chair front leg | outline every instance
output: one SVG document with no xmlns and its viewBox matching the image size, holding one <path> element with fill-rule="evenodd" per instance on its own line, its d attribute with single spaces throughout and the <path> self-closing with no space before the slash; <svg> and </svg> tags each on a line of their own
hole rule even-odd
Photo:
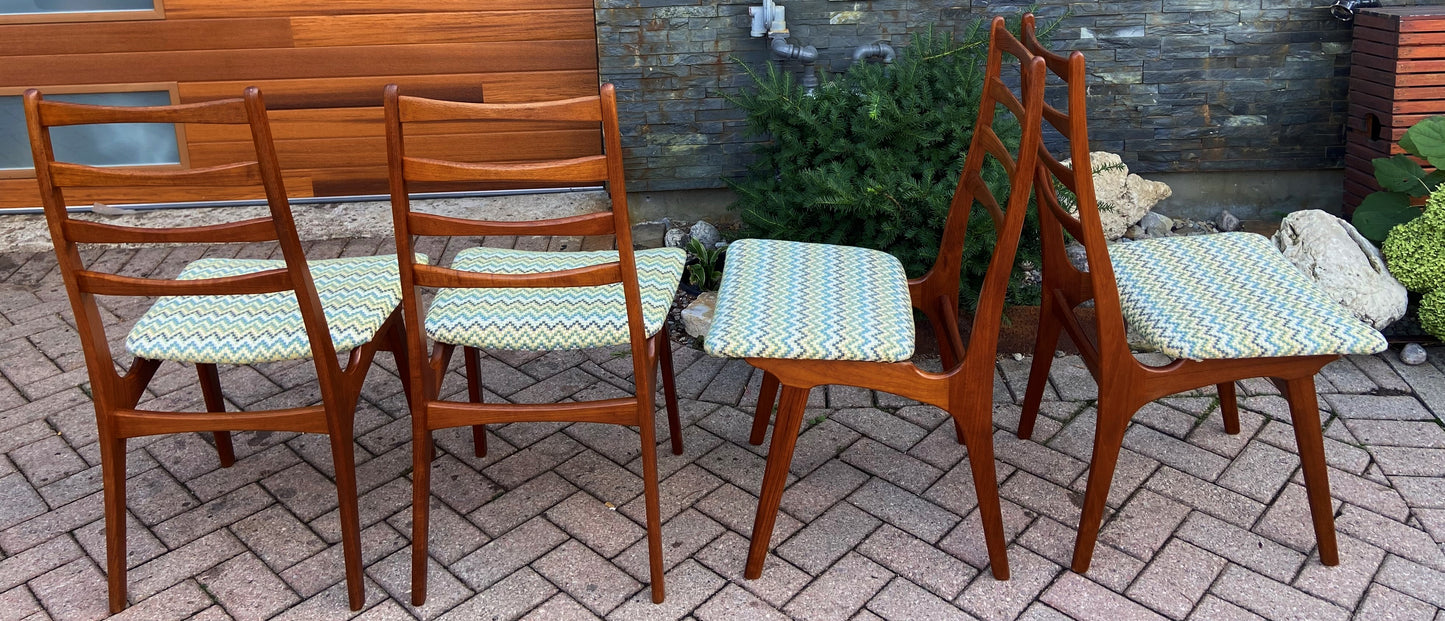
<svg viewBox="0 0 1445 621">
<path fill-rule="evenodd" d="M 1236 389 L 1236 384 L 1232 381 L 1216 384 L 1225 432 L 1228 434 L 1233 435 L 1240 433 L 1240 425 Z"/>
<path fill-rule="evenodd" d="M 648 383 L 639 380 L 637 422 L 640 434 L 649 557 L 649 566 L 652 601 L 656 604 L 663 603 L 665 596 L 664 571 L 660 518 L 659 478 L 657 464 L 654 412 L 654 403 L 650 387 L 644 385 Z"/>
<path fill-rule="evenodd" d="M 999 581 L 1009 580 L 1010 574 L 1006 551 L 1006 536 L 1003 524 L 996 471 L 992 431 L 991 408 L 987 402 L 953 415 L 957 428 L 962 428 L 979 505 L 980 516 L 993 576 Z"/>
<path fill-rule="evenodd" d="M 746 579 L 759 579 L 767 555 L 780 501 L 786 482 L 809 392 L 808 388 L 784 386 L 766 464 L 745 572 Z"/>
<path fill-rule="evenodd" d="M 772 417 L 774 404 L 779 388 L 779 379 L 770 372 L 763 371 L 764 375 L 762 379 L 749 441 L 754 446 L 761 445 L 766 435 L 768 423 Z"/>
<path fill-rule="evenodd" d="M 107 575 L 109 596 L 109 609 L 112 614 L 120 613 L 127 603 L 126 490 L 126 439 L 115 437 L 113 432 L 107 430 L 106 422 L 101 420 L 99 438 L 102 465 L 104 514 L 106 530 Z"/>
<path fill-rule="evenodd" d="M 215 364 L 198 363 L 196 366 L 205 405 L 208 412 L 222 413 L 226 411 L 217 368 Z M 221 467 L 227 468 L 233 465 L 235 461 L 234 449 L 230 432 L 226 431 L 213 432 L 218 457 Z"/>
<path fill-rule="evenodd" d="M 1323 439 L 1313 375 L 1308 375 L 1301 378 L 1284 381 L 1276 379 L 1276 383 L 1289 401 L 1292 421 L 1304 476 L 1313 525 L 1319 548 L 1321 563 L 1328 566 L 1333 566 L 1339 563 L 1332 503 L 1329 490 L 1328 471 L 1324 456 Z"/>
<path fill-rule="evenodd" d="M 1122 439 L 1134 410 L 1121 399 L 1102 393 L 1097 405 L 1097 421 L 1094 446 L 1072 562 L 1072 569 L 1079 573 L 1086 573 L 1090 564 L 1108 494 L 1122 444 Z"/>
<path fill-rule="evenodd" d="M 430 479 L 431 463 L 433 455 L 432 438 L 430 430 L 426 428 L 425 415 L 419 415 L 413 408 L 413 508 L 411 601 L 413 605 L 419 607 L 425 604 L 427 591 Z"/>
<path fill-rule="evenodd" d="M 349 603 L 352 611 L 360 610 L 364 602 L 358 499 L 355 466 L 353 437 L 351 428 L 353 416 L 342 416 L 335 412 L 327 412 L 329 437 L 332 449 L 339 508 L 339 519 Z"/>
</svg>

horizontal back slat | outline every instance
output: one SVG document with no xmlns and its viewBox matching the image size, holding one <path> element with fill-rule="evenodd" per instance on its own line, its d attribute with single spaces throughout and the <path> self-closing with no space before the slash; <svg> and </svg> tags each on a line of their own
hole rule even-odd
<svg viewBox="0 0 1445 621">
<path fill-rule="evenodd" d="M 408 214 L 408 226 L 412 234 L 425 236 L 550 235 L 575 236 L 589 236 L 615 234 L 614 217 L 609 211 L 547 220 L 514 222 L 473 220 L 430 214 L 413 212 Z"/>
<path fill-rule="evenodd" d="M 162 280 L 131 277 L 85 270 L 76 273 L 78 286 L 81 291 L 97 295 L 130 296 L 228 295 L 257 294 L 285 291 L 293 288 L 289 273 L 283 268 L 242 275 L 207 279 L 183 280 Z"/>
<path fill-rule="evenodd" d="M 240 98 L 217 101 L 161 107 L 100 107 L 45 100 L 39 102 L 40 123 L 47 126 L 62 126 L 82 124 L 121 123 L 164 123 L 247 124 L 248 119 L 244 103 Z"/>
<path fill-rule="evenodd" d="M 546 183 L 571 183 L 584 184 L 601 182 L 607 180 L 607 165 L 605 156 L 597 155 L 557 161 L 511 164 L 475 164 L 451 162 L 424 158 L 406 157 L 403 164 L 403 174 L 409 181 L 436 182 L 461 181 L 489 182 L 496 181 L 530 181 Z"/>
<path fill-rule="evenodd" d="M 414 285 L 424 287 L 451 288 L 522 288 L 599 286 L 621 282 L 621 267 L 618 261 L 585 267 L 534 274 L 500 274 L 463 271 L 450 268 L 419 264 L 414 266 Z"/>
<path fill-rule="evenodd" d="M 484 121 L 515 120 L 585 121 L 600 122 L 602 118 L 598 96 L 590 96 L 547 102 L 520 104 L 492 104 L 445 101 L 403 96 L 399 101 L 402 122 L 454 121 L 461 120 Z"/>
<path fill-rule="evenodd" d="M 261 173 L 257 162 L 245 162 L 200 168 L 180 170 L 149 170 L 130 167 L 122 168 L 103 168 L 63 162 L 56 162 L 51 165 L 51 177 L 54 184 L 63 187 L 87 186 L 92 187 L 153 186 L 252 186 L 261 184 Z"/>
<path fill-rule="evenodd" d="M 77 243 L 219 243 L 275 241 L 276 235 L 273 220 L 267 217 L 209 226 L 159 229 L 123 226 L 79 220 L 65 220 L 64 225 L 67 238 Z"/>
</svg>

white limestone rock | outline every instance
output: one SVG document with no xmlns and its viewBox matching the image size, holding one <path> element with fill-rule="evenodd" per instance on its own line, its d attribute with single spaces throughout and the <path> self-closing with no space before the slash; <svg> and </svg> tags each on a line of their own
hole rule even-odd
<svg viewBox="0 0 1445 621">
<path fill-rule="evenodd" d="M 1130 225 L 1137 223 L 1157 203 L 1173 194 L 1168 185 L 1161 182 L 1147 180 L 1129 172 L 1118 155 L 1103 151 L 1090 153 L 1091 169 L 1094 173 L 1095 196 L 1099 205 L 1103 231 L 1106 238 L 1111 241 L 1122 237 Z M 1064 165 L 1071 165 L 1071 161 L 1064 161 Z"/>
<path fill-rule="evenodd" d="M 717 297 L 717 292 L 702 292 L 698 297 L 681 312 L 681 316 L 686 332 L 696 338 L 705 338 L 713 320 Z"/>
<path fill-rule="evenodd" d="M 1383 329 L 1406 314 L 1407 290 L 1388 271 L 1380 252 L 1350 224 L 1326 212 L 1318 210 L 1305 210 L 1292 213 L 1285 217 L 1273 239 L 1276 246 L 1293 264 L 1322 287 L 1326 293 L 1357 317 L 1377 329 Z"/>
</svg>

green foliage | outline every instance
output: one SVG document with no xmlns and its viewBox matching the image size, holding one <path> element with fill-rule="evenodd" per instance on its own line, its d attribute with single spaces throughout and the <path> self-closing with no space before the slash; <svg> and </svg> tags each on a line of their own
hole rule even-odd
<svg viewBox="0 0 1445 621">
<path fill-rule="evenodd" d="M 1445 286 L 1445 191 L 1436 191 L 1427 202 L 1424 215 L 1393 228 L 1382 246 L 1387 265 L 1392 274 L 1410 291 L 1426 292 Z"/>
<path fill-rule="evenodd" d="M 722 273 L 722 267 L 721 260 L 725 252 L 725 248 L 706 248 L 697 239 L 691 239 L 687 245 L 687 251 L 698 260 L 687 267 L 688 283 L 704 291 L 716 291 L 719 286 Z"/>
<path fill-rule="evenodd" d="M 893 65 L 854 63 L 843 75 L 825 79 L 809 94 L 786 72 L 778 72 L 770 62 L 765 74 L 747 70 L 756 83 L 756 89 L 729 98 L 747 113 L 751 131 L 770 139 L 756 147 L 757 158 L 744 179 L 728 181 L 739 197 L 733 205 L 749 236 L 860 246 L 888 252 L 899 258 L 910 276 L 922 275 L 933 263 L 978 112 L 987 48 L 987 30 L 977 21 L 956 40 L 951 34 L 928 30 L 914 34 Z M 970 216 L 964 249 L 963 292 L 966 307 L 973 307 L 995 242 L 994 224 L 984 208 L 975 206 Z M 1040 244 L 1036 216 L 1029 214 L 1017 262 L 1039 265 Z M 1004 169 L 991 159 L 982 176 L 1002 206 L 1009 183 Z M 1021 132 L 1011 114 L 1003 112 L 994 126 L 1007 143 L 1016 144 Z M 1029 294 L 1011 286 L 1011 302 L 1029 303 Z"/>
<path fill-rule="evenodd" d="M 1394 227 L 1411 221 L 1420 215 L 1420 210 L 1411 205 L 1411 198 L 1430 196 L 1445 180 L 1445 173 L 1440 170 L 1427 173 L 1415 158 L 1423 159 L 1438 169 L 1445 168 L 1445 116 L 1436 116 L 1422 120 L 1407 131 L 1398 144 L 1410 155 L 1397 154 L 1389 158 L 1376 158 L 1372 160 L 1375 178 L 1383 190 L 1372 193 L 1364 199 L 1354 212 L 1353 223 L 1363 236 L 1377 243 L 1383 241 Z"/>
<path fill-rule="evenodd" d="M 1445 287 L 1439 287 L 1422 296 L 1418 309 L 1418 315 L 1421 326 L 1425 331 L 1440 340 L 1445 340 Z"/>
</svg>

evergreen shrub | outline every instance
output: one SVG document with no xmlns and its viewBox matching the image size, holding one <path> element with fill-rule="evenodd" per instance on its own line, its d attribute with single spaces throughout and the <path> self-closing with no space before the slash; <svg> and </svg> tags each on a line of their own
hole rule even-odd
<svg viewBox="0 0 1445 621">
<path fill-rule="evenodd" d="M 755 148 L 757 157 L 743 178 L 726 180 L 739 196 L 731 208 L 738 212 L 747 236 L 858 246 L 890 252 L 900 260 L 910 277 L 922 276 L 935 260 L 950 202 L 963 166 L 978 111 L 988 47 L 987 30 L 979 20 L 957 37 L 931 28 L 915 33 L 892 65 L 858 62 L 839 76 L 826 76 L 811 94 L 770 62 L 765 73 L 747 69 L 757 88 L 728 98 L 746 112 L 751 131 L 768 139 Z M 973 309 L 995 242 L 994 224 L 984 208 L 976 205 L 971 214 L 963 256 L 962 292 L 964 308 Z M 1015 265 L 1039 266 L 1040 241 L 1036 214 L 1031 210 Z M 1006 171 L 991 157 L 982 175 L 1002 206 L 1009 190 Z M 1023 286 L 1022 270 L 1016 268 L 1008 302 L 1036 305 L 1038 288 Z M 995 128 L 1009 146 L 1016 146 L 1021 132 L 1013 116 L 1000 108 Z"/>
</svg>

